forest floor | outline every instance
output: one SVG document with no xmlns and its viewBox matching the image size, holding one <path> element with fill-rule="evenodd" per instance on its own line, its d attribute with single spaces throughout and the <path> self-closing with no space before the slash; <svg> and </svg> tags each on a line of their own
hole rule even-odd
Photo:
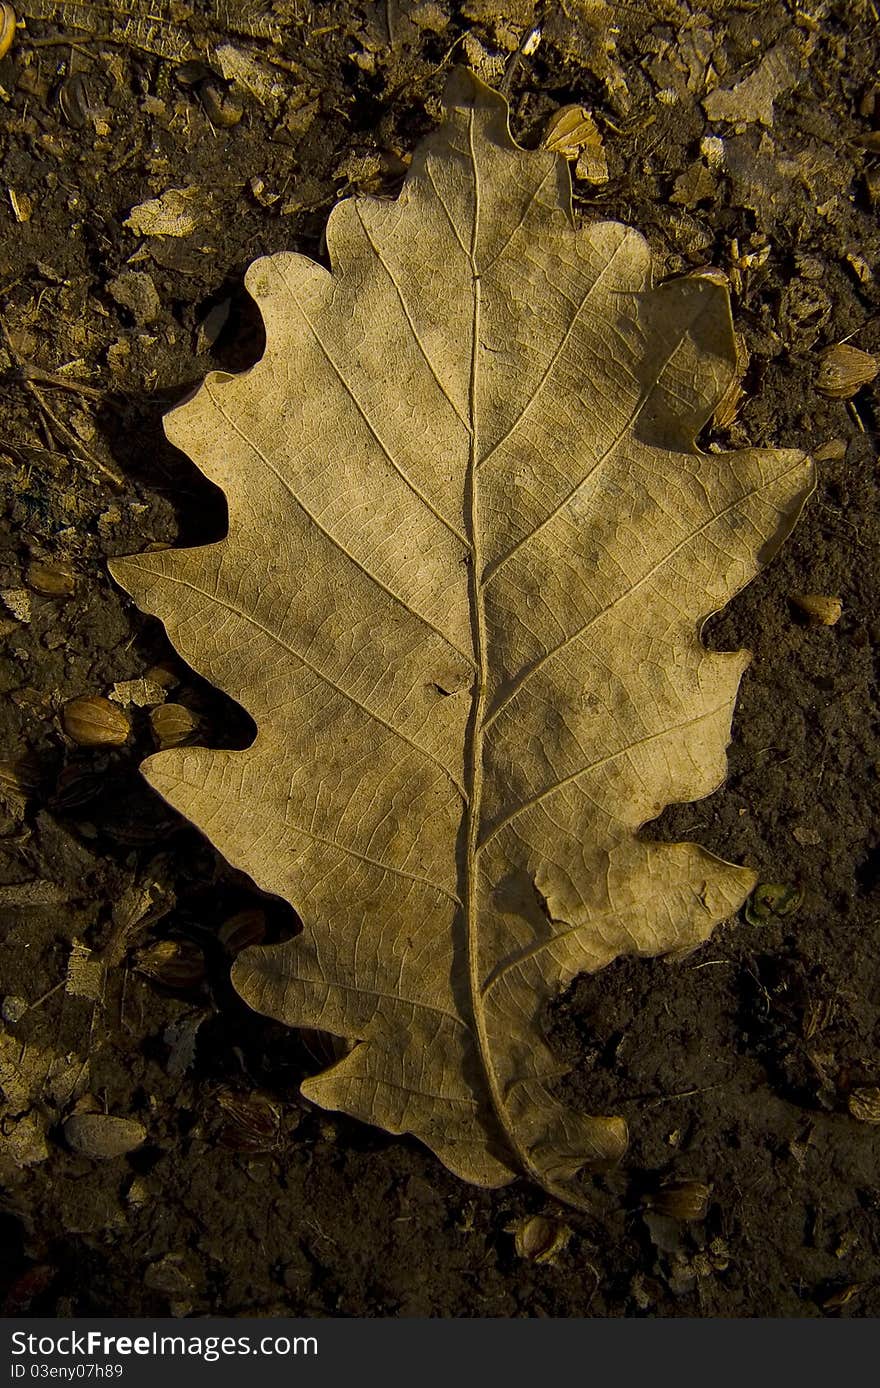
<svg viewBox="0 0 880 1388">
<path fill-rule="evenodd" d="M 880 738 L 872 648 L 879 639 L 876 399 L 868 384 L 849 403 L 816 393 L 819 353 L 839 341 L 880 353 L 877 268 L 880 264 L 880 24 L 874 4 L 853 0 L 783 3 L 391 0 L 379 4 L 229 3 L 138 3 L 14 0 L 20 24 L 0 69 L 0 598 L 0 1088 L 0 1297 L 5 1315 L 603 1316 L 875 1316 L 880 1314 L 880 1125 L 861 1092 L 880 1085 Z M 321 1044 L 248 1012 L 228 983 L 230 959 L 243 940 L 290 930 L 290 913 L 264 899 L 144 785 L 137 766 L 156 747 L 149 707 L 164 699 L 191 712 L 198 741 L 246 746 L 250 720 L 179 661 L 159 624 L 143 616 L 107 575 L 107 558 L 167 544 L 208 542 L 224 534 L 224 500 L 163 437 L 161 416 L 211 368 L 239 370 L 261 355 L 261 323 L 241 284 L 250 260 L 286 248 L 322 257 L 322 229 L 335 200 L 355 191 L 394 197 L 416 141 L 437 122 L 443 81 L 457 60 L 508 92 L 515 138 L 534 146 L 557 107 L 579 102 L 594 115 L 607 161 L 607 180 L 574 179 L 579 216 L 623 219 L 648 237 L 661 278 L 711 264 L 730 275 L 734 320 L 750 356 L 738 416 L 703 442 L 801 447 L 818 456 L 818 488 L 783 551 L 705 632 L 712 648 L 753 651 L 738 703 L 727 785 L 705 801 L 667 811 L 651 832 L 689 838 L 787 888 L 774 912 L 752 908 L 684 961 L 625 961 L 576 982 L 552 1012 L 553 1040 L 573 1066 L 568 1093 L 588 1111 L 623 1113 L 632 1137 L 622 1165 L 591 1180 L 591 1213 L 568 1212 L 523 1182 L 492 1193 L 462 1184 L 418 1144 L 313 1108 L 298 1097 L 299 1080 L 322 1066 Z M 124 744 L 86 747 L 67 734 L 61 711 L 74 696 L 109 696 L 131 722 Z M 521 1256 L 514 1229 L 536 1214 L 568 1227 L 551 1261 Z M 131 210 L 171 189 L 187 189 L 173 234 L 145 234 Z M 804 623 L 790 599 L 802 591 L 840 597 L 844 614 L 833 627 Z M 91 1111 L 141 1124 L 146 1140 L 129 1152 L 107 1155 L 120 1130 L 65 1121 Z M 675 1218 L 688 1194 L 668 1181 L 709 1186 L 704 1219 Z"/>
</svg>

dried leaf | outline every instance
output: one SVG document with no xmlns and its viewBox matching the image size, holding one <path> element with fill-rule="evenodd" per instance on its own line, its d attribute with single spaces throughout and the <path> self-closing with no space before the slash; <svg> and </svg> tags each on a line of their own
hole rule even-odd
<svg viewBox="0 0 880 1388">
<path fill-rule="evenodd" d="M 19 0 L 19 9 L 24 18 L 55 22 L 67 30 L 79 30 L 96 35 L 112 35 L 116 41 L 172 61 L 182 62 L 194 56 L 196 51 L 184 30 L 160 12 L 170 13 L 171 7 L 167 0 L 159 0 L 149 5 L 113 0 L 103 4 L 90 0 Z"/>
<path fill-rule="evenodd" d="M 229 44 L 217 48 L 215 58 L 223 77 L 254 97 L 261 104 L 266 106 L 277 115 L 288 91 L 283 83 L 279 82 L 273 70 L 256 58 Z"/>
<path fill-rule="evenodd" d="M 305 927 L 292 941 L 244 950 L 233 967 L 234 985 L 255 1010 L 358 1043 L 302 1089 L 311 1101 L 420 1138 L 461 1177 L 491 1187 L 524 1172 L 568 1200 L 579 1199 L 570 1181 L 585 1163 L 619 1158 L 626 1140 L 624 1121 L 576 1113 L 553 1093 L 563 1068 L 543 1038 L 544 1005 L 579 972 L 599 969 L 620 954 L 658 954 L 693 946 L 740 906 L 756 879 L 693 844 L 641 841 L 637 829 L 669 803 L 706 796 L 723 781 L 734 700 L 748 654 L 707 652 L 699 627 L 749 580 L 792 527 L 813 476 L 800 452 L 759 450 L 701 455 L 693 442 L 732 380 L 735 352 L 726 289 L 700 276 L 651 289 L 649 248 L 638 234 L 614 222 L 574 227 L 569 170 L 561 156 L 513 144 L 504 99 L 461 70 L 449 81 L 444 125 L 420 147 L 397 203 L 356 197 L 336 206 L 326 232 L 333 273 L 295 253 L 256 261 L 246 280 L 266 319 L 267 352 L 246 375 L 210 374 L 199 392 L 167 418 L 167 434 L 228 494 L 229 538 L 215 545 L 113 560 L 113 573 L 145 610 L 161 617 L 182 656 L 249 710 L 259 734 L 246 751 L 183 747 L 147 759 L 148 780 L 265 890 L 293 903 Z"/>
<path fill-rule="evenodd" d="M 56 0 L 18 0 L 18 12 L 26 19 L 51 21 L 66 30 L 80 30 L 180 64 L 196 59 L 202 53 L 210 55 L 213 41 L 233 33 L 277 42 L 283 32 L 272 12 L 271 0 L 212 0 L 199 6 L 199 13 L 173 0 Z"/>
<path fill-rule="evenodd" d="M 747 77 L 730 89 L 712 91 L 701 102 L 710 121 L 727 121 L 733 123 L 759 123 L 769 128 L 774 122 L 774 101 L 801 82 L 806 70 L 806 60 L 816 43 L 812 37 L 805 38 L 794 32 L 764 55 L 756 69 Z"/>
<path fill-rule="evenodd" d="M 160 196 L 133 207 L 124 225 L 140 236 L 165 236 L 181 238 L 190 235 L 202 222 L 206 208 L 206 197 L 197 185 L 184 188 L 167 190 Z"/>
<path fill-rule="evenodd" d="M 68 961 L 65 982 L 65 992 L 70 995 L 88 999 L 97 1002 L 102 998 L 105 984 L 106 965 L 104 960 L 95 956 L 91 950 L 79 940 L 73 940 Z"/>
</svg>

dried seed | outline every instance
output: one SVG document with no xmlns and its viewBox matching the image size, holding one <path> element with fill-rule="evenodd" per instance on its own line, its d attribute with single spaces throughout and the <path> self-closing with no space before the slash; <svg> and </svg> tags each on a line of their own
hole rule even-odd
<svg viewBox="0 0 880 1388">
<path fill-rule="evenodd" d="M 174 703 L 167 703 L 154 708 L 150 715 L 150 721 L 155 741 L 160 749 L 164 749 L 179 746 L 186 742 L 198 726 L 198 720 L 185 706 Z"/>
<path fill-rule="evenodd" d="M 803 613 L 810 625 L 821 626 L 834 626 L 842 615 L 842 602 L 839 597 L 816 594 L 793 594 L 790 601 Z"/>
<path fill-rule="evenodd" d="M 166 841 L 179 826 L 180 821 L 171 817 L 157 817 L 153 809 L 130 810 L 124 821 L 118 814 L 101 819 L 100 828 L 117 842 L 133 846 L 147 845 Z"/>
<path fill-rule="evenodd" d="M 216 81 L 211 80 L 201 84 L 198 89 L 198 96 L 209 122 L 217 128 L 229 128 L 235 126 L 242 118 L 244 107 L 241 97 L 235 91 L 223 89 Z"/>
<path fill-rule="evenodd" d="M 815 387 L 818 392 L 832 399 L 849 399 L 855 396 L 862 386 L 874 380 L 880 370 L 880 360 L 871 354 L 843 342 L 825 350 L 820 359 Z"/>
<path fill-rule="evenodd" d="M 225 298 L 210 308 L 200 323 L 196 335 L 196 352 L 210 352 L 214 347 L 223 329 L 228 322 L 231 309 L 231 299 Z"/>
<path fill-rule="evenodd" d="M 880 87 L 875 83 L 871 83 L 864 90 L 859 100 L 858 109 L 859 115 L 866 119 L 871 119 L 875 126 L 879 123 L 877 118 L 880 114 Z"/>
<path fill-rule="evenodd" d="M 831 462 L 840 461 L 845 458 L 847 450 L 847 441 L 842 438 L 834 438 L 815 450 L 813 454 L 814 462 Z"/>
<path fill-rule="evenodd" d="M 205 976 L 205 964 L 203 952 L 194 942 L 182 940 L 162 940 L 140 951 L 135 956 L 135 969 L 160 985 L 174 989 L 184 990 L 198 986 Z"/>
<path fill-rule="evenodd" d="M 26 579 L 28 586 L 41 595 L 54 598 L 70 597 L 75 589 L 75 575 L 70 565 L 63 560 L 33 560 L 29 565 Z"/>
<path fill-rule="evenodd" d="M 87 123 L 90 111 L 90 97 L 84 74 L 79 71 L 66 78 L 59 87 L 56 96 L 59 108 L 66 123 L 73 129 L 83 129 Z"/>
<path fill-rule="evenodd" d="M 212 71 L 202 60 L 188 60 L 174 69 L 174 77 L 182 85 L 186 87 L 194 87 L 199 83 L 212 77 Z"/>
<path fill-rule="evenodd" d="M 258 1093 L 244 1095 L 231 1090 L 221 1090 L 217 1096 L 217 1102 L 226 1120 L 220 1132 L 220 1142 L 225 1146 L 240 1152 L 257 1152 L 274 1150 L 279 1144 L 281 1114 L 279 1107 L 266 1096 Z"/>
<path fill-rule="evenodd" d="M 237 913 L 222 923 L 219 932 L 219 939 L 227 951 L 232 955 L 236 955 L 249 946 L 261 944 L 266 935 L 266 920 L 264 912 L 257 909 L 249 909 Z"/>
<path fill-rule="evenodd" d="M 519 1257 L 541 1264 L 554 1262 L 569 1241 L 572 1231 L 570 1227 L 558 1220 L 543 1216 L 537 1215 L 517 1220 L 507 1228 L 515 1235 L 515 1248 Z"/>
<path fill-rule="evenodd" d="M 880 1087 L 861 1087 L 853 1090 L 848 1097 L 848 1108 L 850 1115 L 859 1121 L 870 1124 L 880 1124 Z"/>
<path fill-rule="evenodd" d="M 682 1221 L 697 1221 L 705 1219 L 712 1189 L 704 1183 L 695 1181 L 668 1181 L 655 1192 L 646 1197 L 644 1203 L 646 1208 L 658 1214 Z"/>
<path fill-rule="evenodd" d="M 96 1113 L 77 1113 L 68 1118 L 63 1126 L 64 1137 L 72 1151 L 95 1160 L 108 1160 L 125 1154 L 142 1145 L 146 1137 L 146 1130 L 142 1124 L 134 1120 Z"/>
<path fill-rule="evenodd" d="M 67 703 L 62 711 L 62 720 L 65 732 L 74 742 L 84 746 L 121 745 L 126 742 L 130 729 L 129 719 L 120 707 L 102 696 L 90 695 L 76 698 Z"/>
<path fill-rule="evenodd" d="M 53 810 L 71 810 L 86 805 L 97 798 L 107 784 L 107 779 L 104 773 L 82 765 L 73 764 L 64 768 L 59 774 L 49 804 Z"/>
<path fill-rule="evenodd" d="M 12 45 L 16 30 L 16 16 L 11 3 L 0 3 L 0 59 L 6 56 Z"/>
</svg>

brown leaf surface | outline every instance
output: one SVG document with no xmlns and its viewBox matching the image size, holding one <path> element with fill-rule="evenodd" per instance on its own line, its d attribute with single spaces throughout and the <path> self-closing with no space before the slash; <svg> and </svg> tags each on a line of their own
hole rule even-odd
<svg viewBox="0 0 880 1388">
<path fill-rule="evenodd" d="M 641 842 L 637 830 L 670 803 L 706 796 L 723 781 L 733 706 L 747 653 L 708 653 L 699 640 L 700 625 L 747 582 L 790 530 L 812 482 L 809 462 L 793 450 L 700 454 L 693 442 L 732 380 L 736 357 L 726 291 L 698 276 L 651 289 L 649 250 L 640 235 L 614 222 L 575 227 L 565 159 L 512 143 L 504 99 L 461 70 L 449 81 L 444 125 L 422 144 L 397 202 L 352 197 L 336 207 L 326 230 L 332 273 L 299 254 L 277 254 L 252 264 L 246 281 L 266 320 L 267 350 L 253 370 L 234 377 L 216 371 L 167 421 L 167 433 L 228 496 L 229 538 L 217 544 L 114 561 L 113 573 L 144 609 L 161 617 L 181 655 L 250 711 L 259 733 L 245 752 L 183 747 L 147 759 L 148 780 L 262 888 L 292 902 L 305 927 L 293 942 L 246 950 L 234 967 L 234 985 L 255 1010 L 358 1043 L 303 1088 L 313 1102 L 419 1138 L 462 1178 L 491 1187 L 524 1172 L 568 1199 L 579 1167 L 619 1156 L 627 1138 L 622 1119 L 583 1116 L 553 1094 L 561 1068 L 541 1032 L 543 1006 L 579 972 L 599 969 L 620 954 L 652 955 L 692 947 L 741 904 L 756 879 L 695 845 Z"/>
</svg>

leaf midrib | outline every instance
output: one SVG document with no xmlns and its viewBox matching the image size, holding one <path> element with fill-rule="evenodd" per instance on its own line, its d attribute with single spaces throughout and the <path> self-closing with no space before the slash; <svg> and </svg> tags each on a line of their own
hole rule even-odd
<svg viewBox="0 0 880 1388">
<path fill-rule="evenodd" d="M 522 1145 L 505 1103 L 502 1085 L 495 1068 L 485 1009 L 480 951 L 480 878 L 478 856 L 482 814 L 484 722 L 488 680 L 488 658 L 486 634 L 478 472 L 479 465 L 478 400 L 481 311 L 481 276 L 476 255 L 479 234 L 480 202 L 479 174 L 474 147 L 474 107 L 469 108 L 468 143 L 473 176 L 474 210 L 469 253 L 473 301 L 470 369 L 468 394 L 469 450 L 465 488 L 465 528 L 470 546 L 469 601 L 476 671 L 465 757 L 465 821 L 462 901 L 467 952 L 469 998 L 475 1045 L 495 1117 L 516 1165 L 540 1184 L 547 1184 Z"/>
</svg>

